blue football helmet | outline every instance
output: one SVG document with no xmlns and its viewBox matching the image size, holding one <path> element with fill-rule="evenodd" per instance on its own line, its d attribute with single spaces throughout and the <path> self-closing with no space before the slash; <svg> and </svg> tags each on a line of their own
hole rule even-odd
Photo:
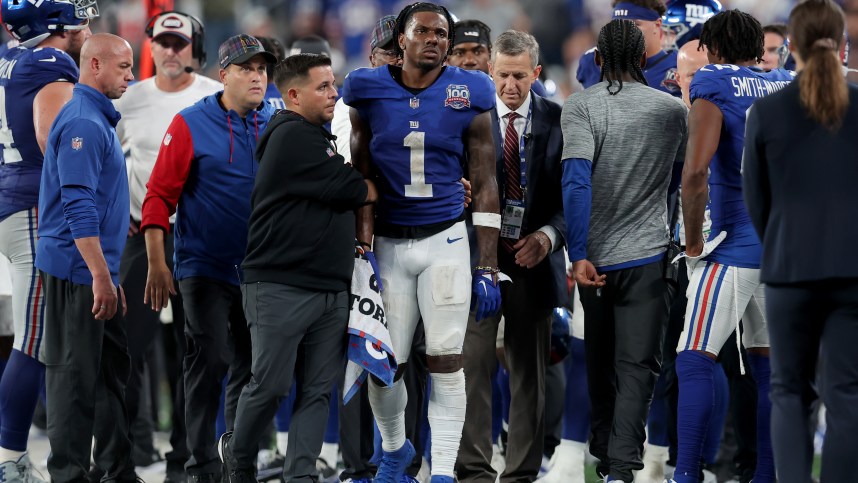
<svg viewBox="0 0 858 483">
<path fill-rule="evenodd" d="M 662 27 L 665 32 L 665 48 L 670 49 L 677 49 L 689 41 L 699 38 L 704 23 L 710 18 L 724 9 L 718 0 L 670 0 L 666 6 L 666 12 L 662 19 Z"/>
<path fill-rule="evenodd" d="M 90 20 L 99 16 L 99 12 L 96 0 L 2 0 L 0 11 L 3 23 L 8 32 L 25 47 L 30 48 L 34 47 L 51 34 L 71 30 L 80 30 L 86 28 Z"/>
</svg>

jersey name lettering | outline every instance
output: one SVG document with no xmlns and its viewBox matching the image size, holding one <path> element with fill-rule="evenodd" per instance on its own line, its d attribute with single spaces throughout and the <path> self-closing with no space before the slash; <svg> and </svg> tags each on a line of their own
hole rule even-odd
<svg viewBox="0 0 858 483">
<path fill-rule="evenodd" d="M 11 79 L 13 69 L 17 62 L 17 60 L 0 59 L 0 78 L 7 79 Z"/>
</svg>

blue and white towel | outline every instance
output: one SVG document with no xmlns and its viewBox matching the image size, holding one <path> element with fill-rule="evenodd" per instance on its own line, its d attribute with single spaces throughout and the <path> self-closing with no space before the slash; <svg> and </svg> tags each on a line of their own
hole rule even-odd
<svg viewBox="0 0 858 483">
<path fill-rule="evenodd" d="M 354 275 L 351 283 L 350 308 L 348 330 L 349 336 L 343 396 L 344 403 L 347 403 L 366 381 L 367 376 L 371 373 L 388 386 L 392 385 L 397 367 L 381 296 L 382 286 L 373 254 L 356 246 Z"/>
</svg>

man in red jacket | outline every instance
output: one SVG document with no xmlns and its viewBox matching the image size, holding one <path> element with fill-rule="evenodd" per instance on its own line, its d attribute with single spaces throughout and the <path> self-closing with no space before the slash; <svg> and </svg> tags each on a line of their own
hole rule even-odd
<svg viewBox="0 0 858 483">
<path fill-rule="evenodd" d="M 189 481 L 196 483 L 213 483 L 220 480 L 221 465 L 215 447 L 215 422 L 222 381 L 229 370 L 225 407 L 227 428 L 232 429 L 239 392 L 250 379 L 251 361 L 250 335 L 242 309 L 238 270 L 246 248 L 251 193 L 257 169 L 253 154 L 258 139 L 274 111 L 264 100 L 267 78 L 266 67 L 275 60 L 253 36 L 237 34 L 219 47 L 220 79 L 225 89 L 203 99 L 176 115 L 164 137 L 143 204 L 141 229 L 145 234 L 149 265 L 145 301 L 155 308 L 165 307 L 170 294 L 174 294 L 173 277 L 178 281 L 184 300 L 188 346 L 184 362 L 187 441 L 191 456 L 186 465 Z M 169 229 L 169 216 L 176 212 L 174 270 L 172 275 L 164 260 L 164 235 Z"/>
</svg>

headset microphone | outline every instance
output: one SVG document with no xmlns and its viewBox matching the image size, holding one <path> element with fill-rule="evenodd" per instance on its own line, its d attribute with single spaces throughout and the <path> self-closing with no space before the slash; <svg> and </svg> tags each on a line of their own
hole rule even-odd
<svg viewBox="0 0 858 483">
<path fill-rule="evenodd" d="M 184 69 L 185 72 L 188 73 L 193 73 L 195 69 L 189 66 L 185 66 Z"/>
</svg>

